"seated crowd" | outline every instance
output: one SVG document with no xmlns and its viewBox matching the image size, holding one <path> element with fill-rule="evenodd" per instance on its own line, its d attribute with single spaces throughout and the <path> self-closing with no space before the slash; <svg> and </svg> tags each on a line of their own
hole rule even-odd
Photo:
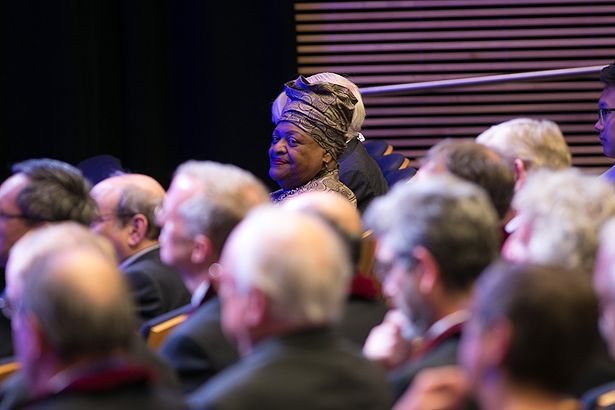
<svg viewBox="0 0 615 410">
<path fill-rule="evenodd" d="M 13 165 L 13 174 L 0 185 L 0 264 L 4 270 L 0 325 L 0 358 L 19 367 L 0 384 L 0 410 L 33 409 L 338 409 L 401 410 L 478 409 L 488 410 L 615 409 L 615 193 L 609 179 L 585 174 L 571 167 L 571 154 L 557 123 L 523 117 L 492 126 L 474 140 L 444 140 L 431 148 L 414 177 L 389 188 L 376 162 L 367 153 L 360 130 L 366 112 L 357 86 L 332 72 L 290 81 L 272 106 L 273 130 L 269 175 L 281 188 L 271 194 L 253 174 L 230 164 L 191 160 L 178 166 L 167 191 L 150 176 L 119 171 L 92 185 L 77 167 L 53 159 L 32 159 Z M 615 115 L 603 106 L 614 88 L 615 64 L 605 68 L 601 112 L 596 128 L 604 140 L 615 134 Z M 152 348 L 138 330 L 155 328 L 165 318 L 175 323 L 158 348 Z"/>
</svg>

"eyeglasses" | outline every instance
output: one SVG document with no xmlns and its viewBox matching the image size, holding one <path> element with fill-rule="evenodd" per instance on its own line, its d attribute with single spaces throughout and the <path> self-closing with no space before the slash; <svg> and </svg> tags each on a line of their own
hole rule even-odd
<svg viewBox="0 0 615 410">
<path fill-rule="evenodd" d="M 389 261 L 384 261 L 376 258 L 374 265 L 374 273 L 379 282 L 383 283 L 387 276 L 396 266 L 408 271 L 412 270 L 416 263 L 416 259 L 412 256 L 406 256 L 398 255 L 397 257 Z"/>
<path fill-rule="evenodd" d="M 605 123 L 609 112 L 615 111 L 615 108 L 599 108 L 598 112 L 600 121 L 603 123 Z"/>
<path fill-rule="evenodd" d="M 22 214 L 12 214 L 1 211 L 0 212 L 0 219 L 8 220 L 11 219 L 29 219 L 28 217 Z"/>
<path fill-rule="evenodd" d="M 126 212 L 124 213 L 112 214 L 100 215 L 96 215 L 92 220 L 91 225 L 96 225 L 101 224 L 109 220 L 115 219 L 119 219 L 130 218 L 136 215 L 135 213 Z"/>
</svg>

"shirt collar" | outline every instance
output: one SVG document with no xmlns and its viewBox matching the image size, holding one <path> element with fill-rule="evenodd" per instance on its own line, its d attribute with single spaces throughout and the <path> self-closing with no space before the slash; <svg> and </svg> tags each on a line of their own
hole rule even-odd
<svg viewBox="0 0 615 410">
<path fill-rule="evenodd" d="M 149 252 L 156 250 L 160 248 L 160 245 L 157 243 L 149 247 L 143 249 L 127 258 L 121 262 L 118 266 L 119 269 L 122 270 L 129 266 L 133 263 L 139 258 Z"/>
</svg>

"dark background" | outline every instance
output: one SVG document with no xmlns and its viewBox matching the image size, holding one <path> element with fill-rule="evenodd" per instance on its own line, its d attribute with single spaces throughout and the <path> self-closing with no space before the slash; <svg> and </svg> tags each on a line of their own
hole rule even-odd
<svg viewBox="0 0 615 410">
<path fill-rule="evenodd" d="M 28 158 L 51 157 L 75 164 L 92 155 L 109 154 L 118 157 L 129 170 L 154 176 L 167 186 L 175 166 L 188 159 L 204 159 L 233 163 L 249 170 L 267 182 L 267 149 L 271 136 L 270 105 L 286 81 L 297 76 L 292 2 L 288 0 L 247 1 L 177 0 L 76 0 L 70 1 L 20 0 L 0 2 L 1 49 L 0 94 L 4 101 L 0 119 L 0 178 L 8 177 L 11 163 Z"/>
</svg>

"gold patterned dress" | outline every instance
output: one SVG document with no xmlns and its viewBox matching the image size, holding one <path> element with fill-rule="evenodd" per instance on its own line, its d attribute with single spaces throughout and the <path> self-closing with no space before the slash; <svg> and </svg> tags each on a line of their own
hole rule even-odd
<svg viewBox="0 0 615 410">
<path fill-rule="evenodd" d="M 305 192 L 316 191 L 331 191 L 339 193 L 345 197 L 355 206 L 357 205 L 356 196 L 350 189 L 339 180 L 339 173 L 337 168 L 333 170 L 324 170 L 311 180 L 301 186 L 287 190 L 281 189 L 271 193 L 271 198 L 274 203 L 282 202 L 288 198 L 298 195 Z"/>
</svg>

